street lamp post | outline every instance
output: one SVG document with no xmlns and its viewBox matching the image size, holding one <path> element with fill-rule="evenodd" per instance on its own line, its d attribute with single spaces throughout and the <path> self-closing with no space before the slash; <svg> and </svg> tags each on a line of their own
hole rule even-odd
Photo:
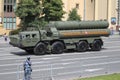
<svg viewBox="0 0 120 80">
<path fill-rule="evenodd" d="M 120 34 L 120 22 L 119 24 L 120 16 L 120 0 L 118 0 L 117 7 L 117 26 L 116 27 L 119 32 L 119 36 Z"/>
<path fill-rule="evenodd" d="M 117 9 L 117 24 L 119 27 L 119 10 L 120 12 L 119 7 L 119 0 L 118 0 Z"/>
<path fill-rule="evenodd" d="M 83 20 L 85 20 L 86 14 L 86 0 L 84 0 L 84 15 Z"/>
</svg>

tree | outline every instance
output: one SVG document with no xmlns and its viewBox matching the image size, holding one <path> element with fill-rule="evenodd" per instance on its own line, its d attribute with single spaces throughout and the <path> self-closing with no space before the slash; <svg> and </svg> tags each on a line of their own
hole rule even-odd
<svg viewBox="0 0 120 80">
<path fill-rule="evenodd" d="M 42 7 L 40 1 L 41 0 L 18 0 L 21 2 L 19 2 L 17 7 L 15 11 L 16 16 L 18 16 L 21 20 L 21 27 L 25 27 L 24 28 L 33 26 L 37 26 L 41 24 L 40 14 L 42 13 Z"/>
<path fill-rule="evenodd" d="M 63 10 L 63 5 L 62 0 L 43 0 L 43 9 L 44 19 L 49 22 L 50 21 L 57 21 L 61 20 L 62 17 L 63 19 L 63 15 L 65 12 Z"/>
<path fill-rule="evenodd" d="M 80 15 L 77 14 L 77 12 L 76 8 L 73 8 L 72 11 L 69 12 L 68 16 L 69 16 L 67 20 L 70 21 L 76 21 L 74 20 L 78 21 L 81 21 L 81 19 Z"/>
</svg>

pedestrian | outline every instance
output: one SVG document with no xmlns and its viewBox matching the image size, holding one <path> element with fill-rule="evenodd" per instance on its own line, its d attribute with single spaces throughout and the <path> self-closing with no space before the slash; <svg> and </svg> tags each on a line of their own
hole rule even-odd
<svg viewBox="0 0 120 80">
<path fill-rule="evenodd" d="M 5 32 L 4 36 L 4 40 L 7 41 L 7 36 Z"/>
<path fill-rule="evenodd" d="M 111 35 L 115 34 L 114 33 L 113 27 L 109 28 L 111 29 Z"/>
<path fill-rule="evenodd" d="M 26 61 L 25 61 L 23 66 L 24 68 L 24 80 L 31 80 L 31 74 L 32 70 L 31 65 L 30 57 L 27 57 Z"/>
</svg>

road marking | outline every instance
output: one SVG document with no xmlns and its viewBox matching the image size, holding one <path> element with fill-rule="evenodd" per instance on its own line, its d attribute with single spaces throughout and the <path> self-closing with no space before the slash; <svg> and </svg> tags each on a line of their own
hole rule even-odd
<svg viewBox="0 0 120 80">
<path fill-rule="evenodd" d="M 70 62 L 66 62 L 66 63 L 54 63 L 53 65 L 58 65 L 58 64 L 67 65 L 67 64 L 71 64 L 79 61 L 83 59 L 99 59 L 99 58 L 107 58 L 108 56 L 96 56 L 96 57 L 86 57 L 86 58 L 74 58 L 74 59 L 64 59 L 64 60 L 59 60 L 59 61 L 70 61 Z M 51 64 L 50 61 L 38 61 L 38 62 L 32 62 L 33 65 L 37 64 L 37 65 L 42 63 L 50 63 L 46 65 L 48 65 Z M 20 63 L 18 64 L 18 61 L 16 61 L 17 63 L 13 63 L 13 64 L 4 64 L 4 65 L 3 64 L 2 65 L 0 65 L 1 68 L 2 66 L 13 66 L 13 65 L 22 65 L 22 63 Z M 53 58 L 43 58 L 43 59 L 55 59 L 59 57 L 53 57 Z M 25 59 L 25 58 L 21 58 L 21 59 Z M 75 61 L 75 60 L 78 60 L 78 61 Z M 22 62 L 23 62 L 23 61 Z M 72 62 L 71 62 L 72 61 Z M 74 62 L 73 62 L 74 61 Z"/>
<path fill-rule="evenodd" d="M 70 54 L 68 53 L 67 55 L 66 53 L 60 55 L 46 55 L 45 57 L 52 57 L 52 58 L 45 58 L 43 56 L 31 56 L 31 58 L 43 58 L 45 60 L 46 59 L 47 60 L 47 59 L 52 59 L 53 58 L 54 60 L 55 58 L 53 58 L 53 57 L 56 57 L 56 58 L 58 57 L 58 58 L 62 56 L 65 56 L 66 55 L 66 56 L 69 55 L 70 57 L 71 55 L 82 55 L 82 54 L 85 55 L 86 54 L 96 53 L 96 52 L 71 53 Z M 10 59 L 23 59 L 26 58 L 27 56 L 25 56 L 21 58 L 15 57 L 15 58 L 8 58 L 8 57 L 3 57 L 3 58 L 1 58 L 0 60 L 10 60 Z M 120 51 L 120 49 L 114 49 L 114 50 L 103 50 L 98 52 L 99 53 L 99 52 L 112 52 L 114 51 L 117 52 L 117 51 Z M 1 55 L 2 56 L 2 55 Z M 12 56 L 12 55 L 11 56 Z M 28 55 L 29 56 L 29 55 Z"/>
<path fill-rule="evenodd" d="M 88 66 L 92 66 L 105 64 L 118 63 L 120 63 L 120 61 L 115 61 L 111 62 L 99 63 L 97 64 L 98 63 L 91 64 L 82 65 L 80 66 L 85 66 L 83 67 Z M 48 67 L 50 68 L 40 69 L 36 68 L 34 71 L 36 72 L 39 71 L 52 70 L 56 69 L 60 69 L 69 68 L 67 67 L 58 67 L 54 68 Z M 102 70 L 104 68 L 98 68 L 94 69 L 87 69 L 82 72 L 86 71 L 89 72 L 90 72 Z M 74 71 L 76 72 L 72 72 L 60 73 L 57 74 L 61 75 L 69 74 L 81 72 L 83 71 Z M 18 73 L 18 72 L 14 72 L 16 71 L 12 72 L 8 72 L 0 73 L 0 75 L 11 74 L 13 74 Z M 23 71 L 19 71 L 19 72 L 20 73 L 24 72 Z M 77 67 L 79 67 L 78 65 Z M 52 65 L 53 65 L 53 64 L 52 63 Z"/>
<path fill-rule="evenodd" d="M 7 66 L 22 66 L 24 64 L 22 63 L 14 63 L 12 64 L 6 64 L 2 65 L 4 64 L 0 65 L 0 67 Z M 41 61 L 32 63 L 33 65 L 36 64 L 47 63 L 49 62 L 45 61 L 47 62 Z"/>
<path fill-rule="evenodd" d="M 115 49 L 113 50 L 103 50 L 98 52 L 115 52 L 120 51 L 120 49 Z"/>
<path fill-rule="evenodd" d="M 65 67 L 58 67 L 50 69 L 52 68 L 50 67 L 51 68 L 41 69 L 36 69 L 32 71 L 36 72 L 41 71 L 46 71 L 50 70 L 55 69 L 53 70 L 59 69 L 63 69 Z M 0 75 L 12 74 L 16 74 L 17 73 L 18 74 L 23 73 L 23 69 L 21 72 L 21 70 L 19 71 L 7 72 L 0 73 Z"/>
<path fill-rule="evenodd" d="M 50 57 L 46 58 L 41 58 L 44 60 L 48 60 L 60 58 L 61 57 Z"/>
<path fill-rule="evenodd" d="M 7 71 L 12 70 L 16 70 L 16 66 L 15 68 L 12 68 L 8 69 L 10 68 L 1 69 L 0 71 Z"/>
<path fill-rule="evenodd" d="M 62 63 L 62 65 L 67 65 L 72 64 L 77 62 L 79 61 L 76 61 L 72 62 Z"/>
<path fill-rule="evenodd" d="M 63 64 L 62 65 L 68 65 L 68 64 L 71 64 L 80 61 L 80 60 L 87 60 L 87 59 L 101 59 L 101 58 L 106 58 L 111 56 L 96 56 L 96 57 L 86 57 L 86 58 L 74 58 L 74 59 L 64 59 L 64 60 L 62 59 L 62 60 L 60 60 L 59 59 L 56 61 L 57 62 L 57 61 L 70 61 L 65 63 L 55 63 L 53 65 Z M 4 64 L 0 65 L 0 66 L 13 66 L 13 65 L 18 65 L 18 63 L 20 63 L 19 65 L 22 65 L 23 62 L 24 60 L 23 59 L 25 59 L 25 57 L 24 58 L 21 58 L 22 60 L 19 59 L 19 60 L 16 61 L 17 63 L 14 63 L 14 64 L 5 64 L 3 65 Z M 36 65 L 35 64 L 38 64 L 38 65 L 42 63 L 50 63 L 48 65 L 52 63 L 50 61 L 39 61 L 38 62 L 36 61 L 36 62 L 32 62 L 32 64 Z M 60 57 L 53 57 L 53 58 L 41 58 L 46 60 L 47 59 L 48 60 L 48 59 L 55 59 Z M 37 60 L 37 59 L 33 59 L 33 60 Z M 46 66 L 47 64 L 43 66 Z M 75 60 L 78 60 L 78 61 Z M 71 62 L 71 61 L 73 61 Z M 74 62 L 73 62 L 74 61 Z M 22 62 L 22 63 L 21 63 Z"/>
<path fill-rule="evenodd" d="M 81 71 L 77 70 L 79 71 L 73 71 L 69 72 L 59 73 L 56 75 L 66 75 L 70 74 L 81 73 L 85 71 L 83 71 L 79 70 Z"/>
<path fill-rule="evenodd" d="M 97 69 L 93 68 L 95 69 L 86 69 L 85 72 L 93 72 L 103 70 L 105 68 L 95 68 Z"/>
<path fill-rule="evenodd" d="M 120 41 L 103 41 L 108 44 L 111 43 L 115 42 L 119 43 Z"/>
<path fill-rule="evenodd" d="M 69 61 L 78 60 L 82 60 L 93 59 L 106 58 L 109 56 L 97 56 L 95 57 L 90 57 L 82 58 L 78 58 L 68 59 L 60 60 L 63 61 Z"/>
<path fill-rule="evenodd" d="M 114 49 L 119 48 L 120 48 L 120 44 L 119 46 L 110 46 L 106 47 L 109 49 L 110 48 L 116 48 Z"/>
<path fill-rule="evenodd" d="M 89 64 L 81 65 L 85 67 L 86 66 L 95 66 L 108 64 L 113 64 L 120 63 L 120 61 L 111 61 L 113 62 L 109 62 L 97 63 Z"/>
</svg>

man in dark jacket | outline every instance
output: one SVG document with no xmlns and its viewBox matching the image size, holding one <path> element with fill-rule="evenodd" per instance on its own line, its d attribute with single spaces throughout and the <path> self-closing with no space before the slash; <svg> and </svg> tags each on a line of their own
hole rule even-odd
<svg viewBox="0 0 120 80">
<path fill-rule="evenodd" d="M 27 57 L 27 59 L 24 63 L 23 68 L 24 66 L 24 80 L 31 80 L 31 74 L 32 70 L 31 65 L 30 57 Z"/>
</svg>

